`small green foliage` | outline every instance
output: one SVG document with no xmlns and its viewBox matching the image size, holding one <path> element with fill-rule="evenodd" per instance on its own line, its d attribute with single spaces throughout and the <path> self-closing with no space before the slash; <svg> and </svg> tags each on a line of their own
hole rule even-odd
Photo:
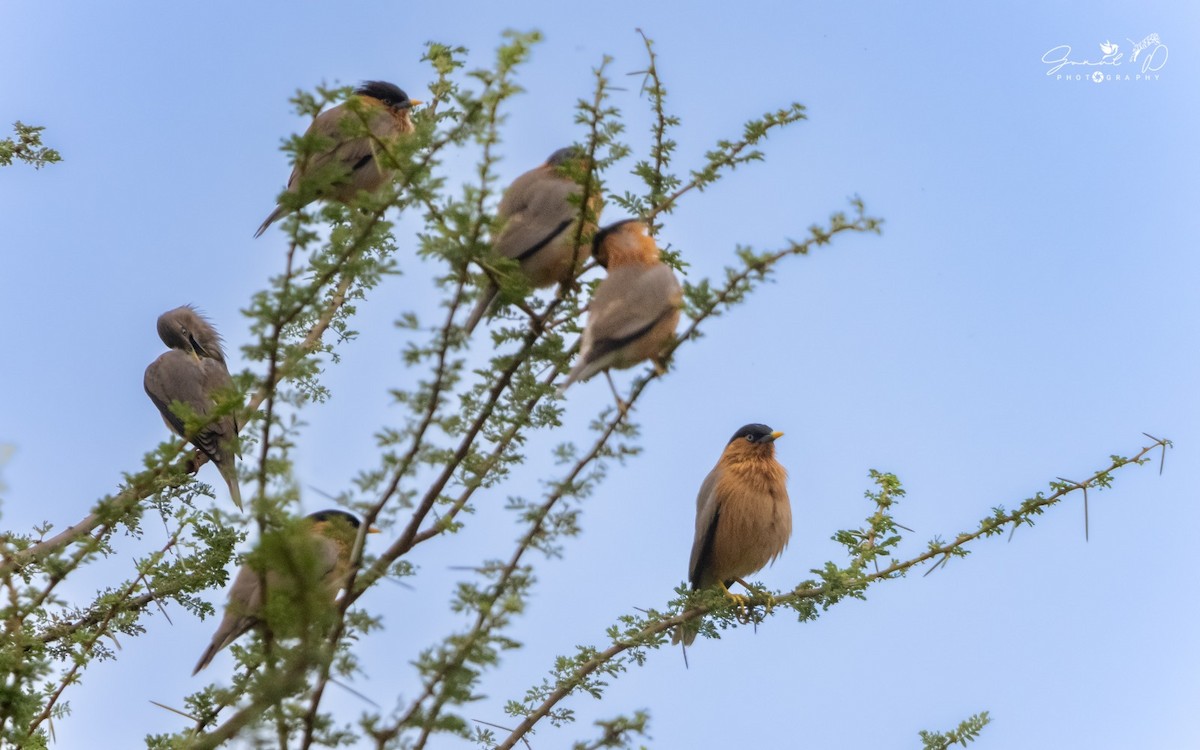
<svg viewBox="0 0 1200 750">
<path fill-rule="evenodd" d="M 946 750 L 956 744 L 965 747 L 973 741 L 977 739 L 983 728 L 989 724 L 991 720 L 987 711 L 973 715 L 960 723 L 957 728 L 944 733 L 921 730 L 919 734 L 922 741 L 924 750 Z"/>
<path fill-rule="evenodd" d="M 0 167 L 11 166 L 15 159 L 31 165 L 36 169 L 61 161 L 61 156 L 56 150 L 43 146 L 41 136 L 44 126 L 31 126 L 16 120 L 13 126 L 15 138 L 0 138 Z"/>
</svg>

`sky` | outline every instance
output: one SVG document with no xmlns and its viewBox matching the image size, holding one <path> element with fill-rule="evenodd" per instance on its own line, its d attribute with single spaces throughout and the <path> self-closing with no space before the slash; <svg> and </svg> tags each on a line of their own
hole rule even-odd
<svg viewBox="0 0 1200 750">
<path fill-rule="evenodd" d="M 499 174 L 507 182 L 582 135 L 572 108 L 606 54 L 634 149 L 645 149 L 650 120 L 634 74 L 646 65 L 638 27 L 654 39 L 671 112 L 681 117 L 677 166 L 696 167 L 717 139 L 737 137 L 745 120 L 799 100 L 810 119 L 769 137 L 765 162 L 741 168 L 667 217 L 660 240 L 683 253 L 691 281 L 720 273 L 738 244 L 775 249 L 859 196 L 885 222 L 883 235 L 850 236 L 781 266 L 776 279 L 678 353 L 671 376 L 653 385 L 636 409 L 645 451 L 611 474 L 584 506 L 584 532 L 559 560 L 539 561 L 539 584 L 512 635 L 526 645 L 485 678 L 470 718 L 510 726 L 502 702 L 519 696 L 577 644 L 605 644 L 604 629 L 635 607 L 662 607 L 686 576 L 696 491 L 733 431 L 754 421 L 786 432 L 776 446 L 789 475 L 795 530 L 786 553 L 754 579 L 774 587 L 791 587 L 840 554 L 830 535 L 863 522 L 869 469 L 896 472 L 908 491 L 896 519 L 913 530 L 900 549 L 911 557 L 932 537 L 953 538 L 999 505 L 1014 506 L 1058 477 L 1078 479 L 1149 443 L 1143 432 L 1175 441 L 1160 475 L 1156 464 L 1119 471 L 1112 489 L 1090 495 L 1090 540 L 1078 497 L 1056 507 L 1011 539 L 987 539 L 944 569 L 887 583 L 802 625 L 786 615 L 694 645 L 688 667 L 668 648 L 612 682 L 604 699 L 571 698 L 580 721 L 530 738 L 539 750 L 595 736 L 594 719 L 649 709 L 649 747 L 919 747 L 919 729 L 945 729 L 984 709 L 994 718 L 975 748 L 1197 747 L 1200 659 L 1194 626 L 1200 611 L 1188 533 L 1200 523 L 1193 473 L 1200 468 L 1197 259 L 1200 140 L 1200 7 L 1184 2 L 790 3 L 696 3 L 685 13 L 661 3 L 351 4 L 90 4 L 10 2 L 0 52 L 0 124 L 37 123 L 64 161 L 39 171 L 20 164 L 0 171 L 3 240 L 0 442 L 14 449 L 4 466 L 0 528 L 76 522 L 167 434 L 141 386 L 143 369 L 163 350 L 153 325 L 160 312 L 194 302 L 214 320 L 240 370 L 238 348 L 250 339 L 241 309 L 282 265 L 286 244 L 278 228 L 252 239 L 290 170 L 280 141 L 306 125 L 286 101 L 298 89 L 384 78 L 426 99 L 425 41 L 467 46 L 471 68 L 488 64 L 505 28 L 545 34 L 519 78 L 526 90 L 509 108 Z M 571 389 L 563 428 L 531 441 L 527 465 L 487 497 L 463 534 L 417 550 L 414 589 L 382 585 L 361 602 L 385 614 L 387 630 L 358 646 L 370 666 L 353 688 L 386 707 L 417 691 L 409 661 L 459 620 L 445 606 L 459 566 L 506 554 L 517 532 L 500 508 L 507 494 L 537 492 L 554 441 L 577 436 L 611 396 L 599 379 Z M 372 461 L 375 431 L 402 418 L 387 390 L 416 376 L 402 371 L 402 334 L 391 324 L 405 309 L 432 310 L 431 267 L 412 258 L 361 306 L 360 337 L 342 348 L 343 364 L 326 373 L 333 399 L 309 411 L 295 466 L 309 512 Z M 71 716 L 55 723 L 57 747 L 139 747 L 144 734 L 178 730 L 180 718 L 149 703 L 175 704 L 206 683 L 189 672 L 215 626 L 176 609 L 70 690 Z M 1121 65 L 1074 65 L 1047 76 L 1046 53 L 1068 44 L 1070 61 L 1102 61 L 1102 44 L 1118 45 Z M 1152 33 L 1162 47 L 1144 75 L 1132 50 Z M 127 572 L 137 546 L 120 538 L 108 571 Z M 345 692 L 331 699 L 348 721 L 370 708 Z M 223 653 L 202 678 L 226 681 L 233 661 Z M 469 162 L 449 163 L 450 179 L 470 179 Z M 66 593 L 87 597 L 99 580 L 77 582 Z M 633 177 L 611 174 L 610 188 L 634 187 Z M 470 746 L 446 736 L 435 747 Z"/>
</svg>

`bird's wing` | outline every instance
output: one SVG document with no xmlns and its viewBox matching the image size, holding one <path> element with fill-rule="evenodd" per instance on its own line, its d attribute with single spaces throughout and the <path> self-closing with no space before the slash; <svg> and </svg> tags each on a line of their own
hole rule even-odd
<svg viewBox="0 0 1200 750">
<path fill-rule="evenodd" d="M 530 256 L 547 245 L 569 227 L 578 215 L 579 207 L 571 204 L 568 196 L 579 191 L 577 184 L 555 173 L 535 170 L 520 177 L 510 186 L 501 202 L 498 213 L 506 222 L 495 242 L 496 252 L 505 257 L 521 260 Z"/>
<path fill-rule="evenodd" d="M 232 391 L 235 386 L 226 364 L 220 361 L 206 358 L 199 363 L 202 373 L 202 389 L 211 402 L 215 401 L 214 395 L 222 391 Z M 229 441 L 241 430 L 235 416 L 229 416 L 210 426 L 205 432 L 211 432 L 215 434 L 219 441 Z"/>
<path fill-rule="evenodd" d="M 252 628 L 260 621 L 263 604 L 262 577 L 260 573 L 244 564 L 239 571 L 230 590 L 227 606 L 222 620 L 213 636 L 210 644 L 196 665 L 193 675 L 208 665 L 216 654 Z"/>
<path fill-rule="evenodd" d="M 682 291 L 672 270 L 664 265 L 657 265 L 650 268 L 625 266 L 613 269 L 597 289 L 589 305 L 590 348 L 587 358 L 594 361 L 613 351 L 617 350 L 646 334 L 655 324 L 678 308 L 682 298 Z"/>
<path fill-rule="evenodd" d="M 207 415 L 214 405 L 214 392 L 234 386 L 225 364 L 205 357 L 198 362 L 191 356 L 176 349 L 162 355 L 146 369 L 144 380 L 145 390 L 162 415 L 163 419 L 176 434 L 185 436 L 185 422 L 171 410 L 171 404 L 177 402 L 185 404 L 200 416 Z M 237 424 L 231 416 L 212 423 L 191 438 L 191 442 L 215 462 L 221 463 L 231 452 L 226 446 L 237 433 Z"/>
<path fill-rule="evenodd" d="M 706 476 L 697 496 L 697 511 L 694 541 L 689 566 L 689 580 L 694 589 L 700 588 L 701 574 L 709 565 L 715 531 L 719 522 L 720 504 L 716 489 L 723 472 L 719 465 Z"/>
<path fill-rule="evenodd" d="M 331 146 L 311 155 L 294 167 L 288 182 L 287 190 L 295 190 L 302 176 L 314 174 L 331 166 L 343 169 L 349 174 L 366 166 L 374 157 L 374 143 L 371 137 L 349 135 L 346 129 L 353 130 L 353 126 L 348 122 L 343 126 L 344 119 L 359 116 L 343 105 L 339 105 L 319 114 L 305 135 L 318 135 L 331 141 Z M 385 142 L 399 133 L 399 127 L 387 111 L 374 112 L 376 108 L 369 108 L 364 115 L 372 132 Z"/>
<path fill-rule="evenodd" d="M 211 404 L 204 391 L 204 375 L 199 365 L 192 356 L 175 349 L 163 354 L 147 367 L 144 377 L 144 389 L 159 410 L 168 426 L 178 435 L 185 436 L 185 422 L 171 411 L 170 406 L 174 401 L 182 402 L 199 414 L 207 414 Z"/>
</svg>

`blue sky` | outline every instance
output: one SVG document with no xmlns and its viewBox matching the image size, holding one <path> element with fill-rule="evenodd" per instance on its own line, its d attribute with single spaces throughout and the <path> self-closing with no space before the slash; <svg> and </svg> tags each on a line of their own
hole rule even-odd
<svg viewBox="0 0 1200 750">
<path fill-rule="evenodd" d="M 862 522 L 868 468 L 897 472 L 909 492 L 897 519 L 914 530 L 904 550 L 969 529 L 996 504 L 1014 505 L 1059 476 L 1079 478 L 1146 443 L 1142 431 L 1175 440 L 1162 477 L 1151 466 L 1120 473 L 1113 489 L 1091 495 L 1091 541 L 1077 500 L 937 573 L 889 583 L 802 626 L 785 616 L 696 645 L 689 670 L 667 649 L 615 682 L 603 702 L 576 697 L 577 725 L 538 734 L 534 747 L 559 747 L 594 734 L 590 720 L 649 707 L 651 747 L 918 747 L 917 730 L 945 728 L 982 709 L 994 716 L 977 747 L 1196 747 L 1200 664 L 1189 536 L 1200 517 L 1192 475 L 1197 464 L 1197 236 L 1200 8 L 1182 3 L 1107 3 L 697 4 L 685 13 L 645 3 L 495 5 L 353 3 L 353 17 L 334 17 L 331 4 L 10 4 L 0 56 L 0 123 L 40 123 L 65 161 L 36 173 L 23 165 L 0 171 L 5 234 L 0 296 L 7 351 L 0 366 L 0 441 L 16 448 L 4 471 L 3 528 L 75 522 L 166 434 L 140 383 L 145 366 L 162 350 L 153 325 L 159 313 L 188 301 L 206 310 L 235 352 L 248 338 L 239 310 L 283 261 L 281 232 L 251 239 L 289 173 L 280 139 L 305 126 L 286 101 L 296 89 L 385 78 L 426 99 L 422 46 L 429 39 L 471 48 L 471 67 L 487 64 L 504 28 L 545 33 L 520 79 L 527 90 L 510 108 L 501 174 L 507 181 L 581 135 L 571 105 L 589 91 L 591 68 L 607 53 L 634 149 L 644 148 L 650 119 L 631 73 L 645 67 L 638 27 L 654 38 L 671 110 L 682 118 L 677 165 L 694 167 L 717 139 L 736 136 L 746 118 L 800 100 L 811 118 L 768 140 L 765 163 L 748 166 L 679 207 L 660 235 L 688 260 L 693 281 L 720 271 L 737 243 L 770 250 L 859 195 L 886 222 L 883 236 L 850 237 L 788 264 L 748 305 L 716 321 L 637 408 L 646 447 L 587 501 L 584 533 L 564 558 L 541 566 L 539 586 L 514 635 L 527 646 L 486 679 L 470 717 L 505 725 L 500 706 L 542 678 L 556 655 L 603 639 L 604 628 L 633 607 L 662 606 L 686 575 L 696 489 L 736 427 L 757 420 L 785 431 L 778 454 L 789 471 L 796 530 L 787 552 L 758 579 L 784 588 L 839 554 L 830 534 Z M 386 389 L 415 377 L 401 367 L 402 337 L 390 324 L 404 309 L 433 310 L 428 267 L 414 260 L 362 305 L 361 334 L 326 377 L 335 397 L 309 413 L 295 468 L 311 511 L 371 461 L 374 431 L 401 418 Z M 465 533 L 417 553 L 415 590 L 385 585 L 362 601 L 385 612 L 388 630 L 360 646 L 375 666 L 354 688 L 386 706 L 416 690 L 407 662 L 456 621 L 444 606 L 458 566 L 505 553 L 516 533 L 499 507 L 506 493 L 535 493 L 554 440 L 579 433 L 610 396 L 600 380 L 572 388 L 563 433 L 531 441 L 528 465 L 487 501 Z M 72 716 L 55 724 L 61 748 L 101 738 L 120 748 L 179 724 L 149 700 L 172 704 L 204 683 L 188 673 L 215 625 L 175 611 L 72 689 Z M 1073 59 L 1101 60 L 1104 41 L 1125 52 L 1153 32 L 1170 51 L 1155 80 L 1072 81 L 1045 75 L 1044 52 L 1069 43 Z M 119 543 L 107 571 L 125 573 L 136 548 Z M 223 655 L 204 676 L 223 680 L 232 663 Z M 348 720 L 367 707 L 340 694 Z M 101 577 L 66 591 L 86 597 Z M 634 184 L 614 173 L 610 189 Z"/>
</svg>

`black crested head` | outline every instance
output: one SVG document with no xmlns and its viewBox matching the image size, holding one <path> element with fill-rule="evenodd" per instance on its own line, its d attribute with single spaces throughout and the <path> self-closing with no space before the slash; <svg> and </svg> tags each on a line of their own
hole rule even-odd
<svg viewBox="0 0 1200 750">
<path fill-rule="evenodd" d="M 354 90 L 354 94 L 362 96 L 369 96 L 377 99 L 394 108 L 408 108 L 412 106 L 412 102 L 404 91 L 394 84 L 383 81 L 366 81 Z"/>
<path fill-rule="evenodd" d="M 558 149 L 549 156 L 546 162 L 550 166 L 556 167 L 561 165 L 572 159 L 578 159 L 583 157 L 583 151 L 576 146 L 573 145 L 568 147 Z"/>
<path fill-rule="evenodd" d="M 341 519 L 352 527 L 358 529 L 361 525 L 360 520 L 352 514 L 345 511 L 333 509 L 315 512 L 310 514 L 306 517 L 317 522 L 328 522 L 337 519 Z"/>
<path fill-rule="evenodd" d="M 597 231 L 593 237 L 592 244 L 592 255 L 602 267 L 607 268 L 608 266 L 607 253 L 602 254 L 600 251 L 604 242 L 608 236 L 622 227 L 631 223 L 638 222 L 638 219 L 625 219 L 609 225 Z"/>
<path fill-rule="evenodd" d="M 768 426 L 758 423 L 752 423 L 744 426 L 737 431 L 732 437 L 728 443 L 732 443 L 740 439 L 744 439 L 752 443 L 769 443 L 773 441 L 782 434 L 774 431 Z"/>
</svg>

